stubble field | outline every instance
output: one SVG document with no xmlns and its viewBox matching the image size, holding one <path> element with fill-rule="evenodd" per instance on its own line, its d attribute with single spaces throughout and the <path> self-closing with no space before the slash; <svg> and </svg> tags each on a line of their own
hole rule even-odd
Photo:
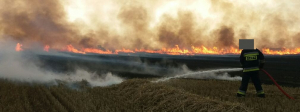
<svg viewBox="0 0 300 112">
<path fill-rule="evenodd" d="M 282 88 L 296 99 L 295 100 L 291 100 L 286 97 L 273 85 L 262 85 L 266 93 L 266 98 L 259 98 L 255 96 L 255 90 L 251 84 L 247 95 L 245 98 L 240 98 L 234 97 L 240 82 L 236 81 L 199 80 L 191 79 L 173 79 L 163 82 L 154 83 L 150 81 L 156 79 L 130 79 L 120 84 L 107 87 L 88 87 L 85 81 L 78 82 L 81 86 L 77 89 L 70 89 L 62 83 L 56 86 L 48 86 L 37 84 L 19 83 L 15 83 L 5 80 L 1 80 L 0 85 L 0 110 L 3 111 L 80 111 L 159 111 L 266 111 L 270 112 L 279 111 L 293 112 L 300 111 L 300 88 L 284 87 Z"/>
</svg>

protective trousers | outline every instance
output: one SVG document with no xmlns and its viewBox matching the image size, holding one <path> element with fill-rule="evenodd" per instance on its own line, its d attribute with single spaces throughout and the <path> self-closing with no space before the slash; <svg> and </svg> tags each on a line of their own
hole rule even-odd
<svg viewBox="0 0 300 112">
<path fill-rule="evenodd" d="M 259 76 L 259 71 L 253 71 L 249 72 L 243 72 L 243 75 L 241 85 L 239 89 L 239 91 L 245 94 L 247 90 L 249 81 L 251 79 L 255 87 L 257 92 L 260 93 L 258 92 L 263 92 L 262 85 L 261 87 L 261 82 Z"/>
</svg>

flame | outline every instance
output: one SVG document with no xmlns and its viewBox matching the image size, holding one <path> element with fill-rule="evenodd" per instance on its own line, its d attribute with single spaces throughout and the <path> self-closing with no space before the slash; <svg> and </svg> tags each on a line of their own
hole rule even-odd
<svg viewBox="0 0 300 112">
<path fill-rule="evenodd" d="M 22 47 L 22 44 L 18 43 L 17 44 L 15 48 L 16 51 L 21 51 L 24 50 L 20 47 Z"/>
<path fill-rule="evenodd" d="M 44 48 L 44 51 L 50 52 L 49 51 L 50 46 L 48 45 L 47 44 Z"/>
<path fill-rule="evenodd" d="M 85 48 L 84 50 L 83 48 L 83 52 L 87 53 L 91 53 L 104 54 L 113 54 L 112 51 L 109 50 L 105 51 L 93 48 Z"/>
<path fill-rule="evenodd" d="M 293 54 L 300 54 L 300 48 L 291 49 L 283 48 L 280 50 L 271 50 L 268 48 L 264 48 L 262 52 L 266 54 L 278 55 Z"/>
<path fill-rule="evenodd" d="M 141 49 L 137 49 L 137 48 L 133 50 L 127 49 L 124 48 L 112 51 L 110 50 L 103 50 L 95 48 L 84 48 L 80 49 L 76 48 L 72 45 L 68 45 L 64 48 L 60 49 L 53 49 L 56 50 L 69 52 L 76 53 L 85 54 L 89 53 L 102 54 L 110 54 L 129 53 L 154 53 L 159 54 L 178 55 L 188 55 L 207 54 L 219 55 L 230 54 L 240 54 L 241 50 L 241 49 L 236 48 L 232 47 L 225 49 L 227 48 L 220 48 L 216 47 L 208 48 L 204 46 L 199 47 L 191 46 L 192 47 L 188 49 L 184 48 L 180 48 L 178 45 L 174 45 L 176 46 L 172 48 L 164 48 L 157 50 Z M 300 48 L 290 49 L 286 48 L 276 49 L 278 50 L 273 50 L 269 48 L 262 48 L 262 50 L 261 50 L 264 54 L 273 55 L 281 55 L 296 54 L 300 54 Z M 18 43 L 17 42 L 16 48 L 15 46 L 16 51 L 22 51 L 22 44 Z M 43 50 L 49 52 L 49 49 L 51 49 L 49 45 L 45 45 Z"/>
<path fill-rule="evenodd" d="M 115 50 L 114 52 L 109 50 L 104 51 L 99 49 L 93 48 L 85 48 L 81 50 L 75 48 L 71 45 L 68 45 L 67 48 L 68 48 L 67 51 L 69 52 L 86 54 L 87 53 L 107 54 L 111 54 L 128 53 L 155 53 L 159 54 L 178 55 L 187 55 L 206 54 L 220 55 L 229 54 L 240 54 L 242 50 L 237 48 L 231 47 L 227 49 L 225 48 L 212 47 L 214 48 L 208 48 L 204 46 L 199 47 L 191 46 L 191 48 L 189 49 L 181 48 L 177 45 L 173 48 L 163 48 L 159 50 L 139 49 L 135 48 L 137 49 L 132 50 L 123 48 L 119 50 Z M 271 50 L 268 48 L 263 48 L 262 51 L 264 54 L 275 55 L 295 54 L 300 54 L 300 48 L 292 49 L 288 49 L 284 48 L 280 50 Z"/>
<path fill-rule="evenodd" d="M 115 51 L 117 55 L 119 52 L 128 53 L 135 53 L 135 51 L 128 49 L 123 48 L 122 50 L 117 50 Z"/>
<path fill-rule="evenodd" d="M 66 51 L 67 50 L 69 52 L 77 53 L 86 54 L 86 53 L 75 48 L 71 45 L 67 45 Z"/>
</svg>

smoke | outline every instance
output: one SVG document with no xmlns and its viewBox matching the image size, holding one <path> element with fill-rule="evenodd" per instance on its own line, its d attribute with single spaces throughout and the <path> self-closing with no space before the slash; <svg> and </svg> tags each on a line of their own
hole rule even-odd
<svg viewBox="0 0 300 112">
<path fill-rule="evenodd" d="M 185 69 L 185 73 L 183 74 L 176 75 L 172 77 L 168 77 L 159 79 L 153 82 L 158 82 L 167 81 L 174 78 L 185 78 L 202 79 L 209 79 L 224 80 L 228 80 L 232 81 L 236 80 L 240 80 L 243 79 L 239 76 L 230 77 L 228 73 L 227 72 L 237 71 L 241 71 L 243 69 L 241 68 L 228 68 L 224 69 L 216 69 L 201 71 L 196 71 L 196 72 L 188 70 L 189 69 Z"/>
<path fill-rule="evenodd" d="M 163 47 L 174 47 L 175 45 L 186 48 L 191 48 L 191 46 L 224 47 L 237 47 L 239 38 L 254 38 L 256 48 L 267 47 L 300 47 L 299 41 L 300 17 L 298 13 L 298 7 L 300 7 L 300 2 L 297 0 L 284 1 L 280 0 L 245 0 L 241 1 L 227 0 L 168 0 L 164 1 L 156 0 L 147 1 L 133 0 L 128 1 L 110 0 L 83 0 L 13 0 L 0 0 L 0 38 L 9 38 L 21 42 L 26 46 L 34 42 L 38 42 L 44 45 L 49 45 L 53 48 L 59 48 L 71 44 L 77 48 L 102 46 L 101 48 L 114 50 L 124 48 L 132 49 L 136 48 L 155 49 L 159 49 Z"/>
<path fill-rule="evenodd" d="M 158 36 L 159 42 L 165 47 L 169 47 L 167 48 L 173 47 L 176 45 L 180 46 L 181 47 L 190 48 L 191 45 L 200 45 L 203 43 L 199 40 L 201 40 L 201 29 L 198 29 L 195 27 L 197 23 L 195 22 L 193 13 L 189 11 L 181 11 L 177 13 L 178 17 L 174 18 L 168 15 L 166 15 L 162 16 L 162 19 L 158 29 Z"/>
<path fill-rule="evenodd" d="M 1 41 L 0 48 L 0 78 L 2 78 L 10 80 L 19 82 L 40 83 L 55 85 L 59 83 L 57 82 L 65 82 L 70 84 L 73 83 L 84 81 L 88 82 L 90 86 L 109 86 L 109 85 L 121 83 L 123 79 L 116 76 L 108 72 L 108 73 L 100 75 L 93 73 L 88 72 L 82 69 L 75 69 L 77 70 L 73 73 L 65 74 L 60 73 L 56 73 L 49 71 L 44 70 L 39 67 L 38 66 L 37 58 L 32 55 L 28 56 L 22 53 L 24 52 L 16 52 L 14 49 L 15 42 L 13 45 L 10 43 L 6 41 Z"/>
<path fill-rule="evenodd" d="M 234 33 L 232 28 L 229 28 L 225 26 L 224 26 L 220 29 L 219 34 L 218 42 L 219 42 L 218 44 L 224 47 L 232 46 L 233 47 L 237 47 L 237 46 L 234 42 Z"/>
<path fill-rule="evenodd" d="M 1 12 L 1 27 L 2 35 L 7 35 L 18 41 L 25 42 L 23 43 L 29 44 L 32 42 L 39 42 L 42 44 L 46 44 L 53 45 L 54 42 L 58 45 L 63 44 L 73 43 L 77 43 L 73 39 L 76 33 L 71 26 L 65 19 L 65 13 L 61 4 L 57 1 L 47 0 L 48 1 L 38 0 L 18 0 L 16 1 L 2 0 L 0 4 L 2 8 L 0 14 Z M 58 39 L 62 42 L 57 42 Z"/>
</svg>

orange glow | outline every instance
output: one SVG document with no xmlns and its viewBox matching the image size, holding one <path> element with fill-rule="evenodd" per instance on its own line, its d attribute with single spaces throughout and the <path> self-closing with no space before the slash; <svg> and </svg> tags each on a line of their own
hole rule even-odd
<svg viewBox="0 0 300 112">
<path fill-rule="evenodd" d="M 123 48 L 122 50 L 117 50 L 114 52 L 118 54 L 119 52 L 128 53 L 136 53 L 132 50 L 131 50 Z"/>
<path fill-rule="evenodd" d="M 85 52 L 81 51 L 78 50 L 71 45 L 67 45 L 67 51 L 70 52 L 76 53 L 87 54 Z"/>
<path fill-rule="evenodd" d="M 44 48 L 44 51 L 50 52 L 49 51 L 50 46 L 48 45 L 47 44 Z"/>
<path fill-rule="evenodd" d="M 133 50 L 127 49 L 124 48 L 112 51 L 110 50 L 103 50 L 95 48 L 86 48 L 78 49 L 72 46 L 73 45 L 68 45 L 64 48 L 60 49 L 60 51 L 65 51 L 74 53 L 87 54 L 85 53 L 105 54 L 110 54 L 129 53 L 154 53 L 159 54 L 178 55 L 187 55 L 206 54 L 220 55 L 229 54 L 240 54 L 241 50 L 237 48 L 231 47 L 227 48 L 220 48 L 216 47 L 208 48 L 204 46 L 199 47 L 191 46 L 192 47 L 188 49 L 184 48 L 180 48 L 177 44 L 175 47 L 171 48 L 164 48 L 157 50 L 141 49 L 137 49 L 137 48 Z M 277 55 L 296 54 L 300 54 L 300 48 L 291 49 L 283 48 L 276 50 L 272 50 L 269 48 L 264 48 L 261 50 L 264 54 L 273 55 Z M 18 43 L 16 46 L 16 51 L 22 51 L 22 44 Z M 44 51 L 49 51 L 50 47 L 51 46 L 47 45 L 44 47 Z M 57 50 L 59 49 L 55 49 L 53 50 Z"/>
<path fill-rule="evenodd" d="M 266 54 L 278 55 L 293 54 L 300 54 L 300 48 L 291 49 L 283 48 L 280 50 L 270 50 L 269 48 L 265 48 L 261 51 Z"/>
<path fill-rule="evenodd" d="M 20 47 L 22 47 L 22 44 L 18 43 L 17 44 L 15 48 L 16 51 L 21 51 L 24 50 Z"/>
<path fill-rule="evenodd" d="M 104 54 L 113 54 L 112 51 L 106 50 L 108 51 L 105 51 L 93 48 L 87 48 L 83 49 L 83 52 L 87 53 L 91 53 Z"/>
</svg>

